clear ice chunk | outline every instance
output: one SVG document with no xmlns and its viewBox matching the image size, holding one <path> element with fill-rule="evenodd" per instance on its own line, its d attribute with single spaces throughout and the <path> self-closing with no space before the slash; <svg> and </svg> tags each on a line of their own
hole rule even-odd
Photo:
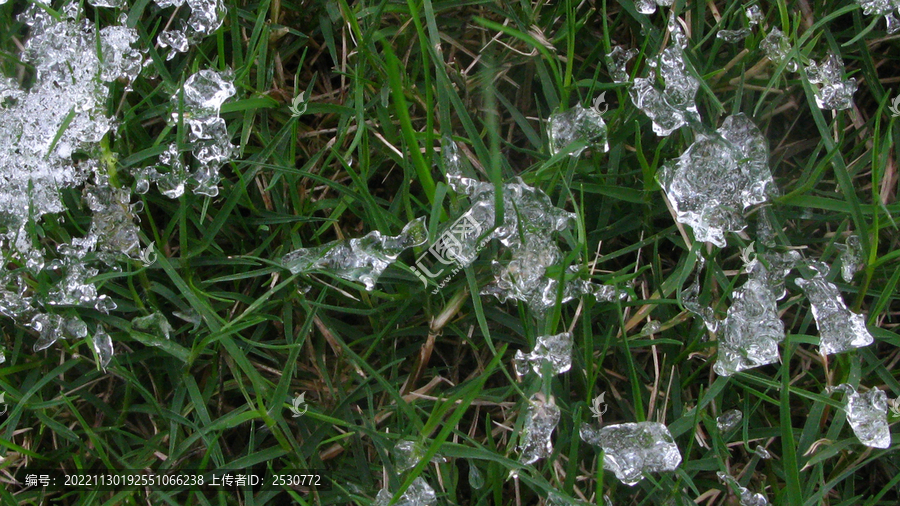
<svg viewBox="0 0 900 506">
<path fill-rule="evenodd" d="M 841 251 L 840 255 L 841 263 L 841 274 L 844 281 L 848 283 L 852 282 L 854 275 L 862 269 L 863 261 L 863 252 L 861 243 L 858 236 L 851 235 L 847 237 L 844 245 L 837 244 L 836 247 Z"/>
<path fill-rule="evenodd" d="M 718 337 L 718 357 L 714 367 L 715 372 L 722 376 L 728 376 L 744 370 L 780 361 L 778 345 L 785 337 L 784 326 L 778 315 L 776 297 L 769 285 L 759 279 L 751 277 L 747 282 L 734 292 L 734 300 L 721 327 Z"/>
<path fill-rule="evenodd" d="M 865 316 L 851 312 L 845 304 L 837 286 L 829 282 L 821 273 L 808 280 L 800 278 L 796 280 L 797 285 L 801 288 L 809 300 L 820 336 L 820 353 L 827 355 L 844 352 L 874 343 L 873 338 L 866 327 Z"/>
<path fill-rule="evenodd" d="M 554 403 L 552 397 L 549 402 L 540 394 L 535 394 L 529 401 L 518 449 L 521 453 L 519 461 L 525 464 L 531 464 L 542 458 L 548 458 L 552 453 L 552 444 L 551 437 L 560 419 L 560 410 Z"/>
<path fill-rule="evenodd" d="M 60 339 L 64 340 L 68 338 L 78 339 L 82 339 L 86 337 L 88 333 L 87 325 L 78 318 L 65 318 L 58 315 L 41 313 L 34 316 L 28 326 L 40 334 L 33 347 L 34 351 L 36 352 L 46 349 Z"/>
<path fill-rule="evenodd" d="M 184 0 L 155 0 L 155 3 L 162 9 L 170 7 L 178 7 L 184 4 Z"/>
<path fill-rule="evenodd" d="M 637 48 L 625 49 L 621 46 L 614 46 L 611 51 L 606 56 L 606 63 L 609 74 L 615 83 L 624 83 L 629 81 L 629 75 L 627 71 L 627 63 L 640 53 Z"/>
<path fill-rule="evenodd" d="M 754 453 L 762 459 L 771 459 L 772 457 L 771 453 L 763 446 L 761 445 L 757 445 L 754 451 Z"/>
<path fill-rule="evenodd" d="M 635 0 L 635 6 L 638 12 L 645 14 L 654 14 L 659 6 L 671 6 L 674 0 Z"/>
<path fill-rule="evenodd" d="M 485 480 L 483 475 L 476 465 L 470 462 L 469 465 L 469 472 L 468 479 L 470 487 L 475 490 L 479 490 L 483 488 L 485 484 Z"/>
<path fill-rule="evenodd" d="M 856 0 L 856 3 L 863 8 L 863 13 L 867 15 L 877 14 L 878 15 L 885 15 L 900 8 L 900 1 L 896 0 Z"/>
<path fill-rule="evenodd" d="M 749 118 L 742 114 L 727 117 L 714 136 L 698 135 L 697 139 L 679 158 L 664 165 L 660 170 L 657 177 L 676 212 L 677 221 L 692 226 L 696 240 L 712 243 L 720 247 L 726 247 L 725 232 L 739 232 L 747 226 L 742 211 L 749 206 L 765 202 L 774 185 L 768 162 L 768 148 L 765 138 Z"/>
<path fill-rule="evenodd" d="M 719 432 L 724 434 L 738 427 L 743 419 L 743 413 L 739 410 L 733 409 L 725 412 L 716 419 Z"/>
<path fill-rule="evenodd" d="M 675 44 L 662 52 L 657 63 L 653 61 L 648 77 L 634 79 L 634 85 L 629 91 L 630 97 L 635 106 L 641 110 L 651 119 L 654 132 L 659 136 L 667 136 L 690 121 L 699 120 L 699 115 L 695 102 L 695 98 L 700 82 L 690 73 L 688 64 L 685 60 L 683 46 L 686 40 L 680 26 L 673 16 L 669 23 L 670 28 Z M 655 85 L 656 75 L 654 67 L 658 67 L 659 74 L 664 83 L 664 88 Z"/>
<path fill-rule="evenodd" d="M 155 312 L 147 316 L 141 317 L 137 317 L 132 320 L 132 327 L 135 329 L 156 334 L 168 340 L 171 338 L 171 334 L 174 330 L 164 315 L 158 312 Z"/>
<path fill-rule="evenodd" d="M 642 480 L 644 472 L 662 472 L 675 470 L 682 461 L 680 452 L 671 434 L 664 424 L 653 422 L 640 422 L 604 426 L 598 430 L 587 424 L 581 425 L 580 436 L 585 442 L 602 448 L 604 452 L 603 469 L 613 471 L 618 480 L 630 486 L 634 486 Z"/>
<path fill-rule="evenodd" d="M 109 364 L 113 355 L 113 344 L 110 335 L 99 325 L 92 339 L 94 349 L 96 353 L 100 367 L 105 371 Z"/>
<path fill-rule="evenodd" d="M 763 18 L 763 14 L 760 8 L 757 4 L 753 4 L 745 9 L 745 15 L 747 19 L 750 26 L 754 26 L 759 24 Z"/>
<path fill-rule="evenodd" d="M 722 39 L 724 41 L 728 43 L 736 43 L 741 41 L 752 34 L 752 33 L 749 29 L 743 28 L 736 30 L 719 30 L 716 35 L 718 39 Z"/>
<path fill-rule="evenodd" d="M 539 336 L 533 351 L 526 355 L 521 350 L 517 350 L 514 361 L 517 374 L 524 376 L 530 369 L 538 375 L 542 374 L 544 363 L 550 364 L 550 369 L 555 376 L 568 371 L 571 367 L 573 341 L 570 333 L 566 332 L 555 335 Z"/>
<path fill-rule="evenodd" d="M 224 102 L 229 98 L 235 95 L 236 90 L 233 84 L 224 78 L 222 74 L 216 71 L 207 69 L 198 71 L 186 80 L 183 87 L 185 112 L 195 116 L 204 118 L 218 115 Z M 171 98 L 177 107 L 180 95 L 176 94 Z M 173 115 L 172 121 L 178 121 L 178 116 L 177 110 Z"/>
<path fill-rule="evenodd" d="M 378 231 L 374 231 L 361 238 L 332 242 L 318 247 L 302 248 L 286 254 L 282 259 L 282 264 L 294 274 L 320 269 L 329 271 L 335 275 L 349 281 L 361 281 L 369 292 L 374 290 L 376 282 L 387 267 L 395 262 L 400 253 L 409 248 L 425 244 L 428 234 L 422 217 L 408 223 L 398 236 L 384 236 Z"/>
<path fill-rule="evenodd" d="M 782 31 L 777 28 L 772 28 L 768 34 L 760 44 L 768 59 L 776 65 L 780 65 L 788 59 L 793 48 L 787 36 Z M 799 67 L 796 61 L 790 60 L 786 65 L 786 69 L 791 72 L 797 72 Z"/>
<path fill-rule="evenodd" d="M 183 53 L 187 51 L 189 47 L 189 42 L 186 33 L 182 30 L 168 30 L 161 32 L 158 36 L 158 42 L 161 47 L 169 47 L 173 49 L 166 57 L 166 61 L 173 59 L 176 53 Z"/>
<path fill-rule="evenodd" d="M 741 486 L 736 479 L 721 471 L 717 473 L 717 475 L 720 481 L 725 484 L 732 487 L 738 491 L 741 506 L 768 506 L 769 503 L 764 495 L 760 493 L 754 493 L 745 487 Z"/>
<path fill-rule="evenodd" d="M 568 111 L 554 113 L 550 117 L 548 123 L 548 130 L 550 153 L 554 155 L 565 150 L 571 143 L 578 142 L 584 144 L 571 152 L 570 156 L 578 157 L 589 145 L 597 145 L 603 153 L 609 150 L 607 139 L 607 127 L 599 111 L 593 108 L 584 108 L 578 104 Z"/>
<path fill-rule="evenodd" d="M 208 36 L 215 32 L 223 23 L 226 12 L 226 8 L 223 0 L 186 0 L 191 9 L 191 13 L 187 24 L 195 31 L 198 36 L 203 37 Z"/>
<path fill-rule="evenodd" d="M 846 394 L 844 410 L 853 431 L 862 444 L 876 448 L 888 448 L 891 444 L 891 436 L 887 422 L 888 402 L 885 392 L 878 389 L 872 389 L 863 393 L 858 393 L 850 384 L 842 384 L 826 390 L 826 394 L 830 394 L 834 391 L 841 391 Z"/>
<path fill-rule="evenodd" d="M 414 479 L 407 489 L 393 506 L 434 506 L 437 502 L 437 498 L 435 492 L 431 486 L 420 476 Z M 372 506 L 388 506 L 393 496 L 386 488 L 379 491 Z"/>
<path fill-rule="evenodd" d="M 839 56 L 830 51 L 820 64 L 813 61 L 805 68 L 810 84 L 819 85 L 814 87 L 816 102 L 819 108 L 829 110 L 844 110 L 852 108 L 852 97 L 857 89 L 856 78 L 844 79 L 844 64 Z"/>
<path fill-rule="evenodd" d="M 402 440 L 396 443 L 391 452 L 392 457 L 395 467 L 398 472 L 402 472 L 414 468 L 422 459 L 425 455 L 426 449 L 423 444 L 418 441 L 412 440 Z M 435 455 L 430 461 L 436 463 L 441 463 L 445 461 L 442 457 Z"/>
</svg>

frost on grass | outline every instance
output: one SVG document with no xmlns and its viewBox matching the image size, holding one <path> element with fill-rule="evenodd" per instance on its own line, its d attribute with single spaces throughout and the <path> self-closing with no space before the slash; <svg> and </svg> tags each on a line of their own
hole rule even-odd
<svg viewBox="0 0 900 506">
<path fill-rule="evenodd" d="M 854 313 L 848 309 L 836 285 L 826 280 L 822 273 L 818 272 L 812 279 L 797 279 L 796 283 L 803 291 L 809 300 L 820 336 L 820 352 L 824 355 L 840 353 L 871 344 L 874 340 L 866 327 L 864 316 Z"/>
<path fill-rule="evenodd" d="M 843 62 L 839 56 L 830 51 L 820 64 L 812 60 L 806 70 L 807 76 L 810 83 L 819 86 L 814 86 L 816 102 L 819 108 L 829 110 L 844 110 L 852 108 L 852 97 L 857 89 L 856 78 L 844 79 L 845 70 Z"/>
<path fill-rule="evenodd" d="M 524 376 L 530 369 L 538 375 L 542 374 L 544 364 L 549 364 L 552 375 L 557 375 L 568 371 L 571 367 L 573 343 L 571 334 L 567 332 L 556 335 L 539 336 L 533 351 L 525 355 L 521 350 L 517 350 L 514 359 L 516 371 L 519 376 Z"/>
<path fill-rule="evenodd" d="M 666 426 L 655 422 L 640 422 L 605 426 L 598 430 L 587 424 L 581 425 L 580 436 L 585 442 L 602 448 L 604 452 L 603 466 L 605 470 L 613 471 L 619 480 L 629 486 L 634 486 L 643 479 L 643 473 L 671 471 L 675 470 L 682 460 L 679 450 Z"/>
<path fill-rule="evenodd" d="M 782 31 L 777 28 L 772 28 L 769 33 L 760 44 L 768 59 L 772 61 L 775 65 L 780 65 L 787 60 L 786 69 L 791 72 L 797 72 L 799 68 L 798 64 L 792 60 L 788 61 L 792 48 L 789 39 Z"/>
<path fill-rule="evenodd" d="M 738 427 L 743 419 L 743 413 L 739 410 L 733 409 L 725 412 L 716 419 L 718 429 L 720 433 L 726 433 Z"/>
<path fill-rule="evenodd" d="M 720 481 L 724 484 L 738 491 L 740 503 L 741 506 L 766 506 L 769 504 L 765 496 L 760 493 L 754 493 L 745 487 L 741 486 L 736 479 L 721 471 L 717 473 L 717 475 Z"/>
<path fill-rule="evenodd" d="M 552 397 L 549 402 L 540 394 L 535 394 L 529 401 L 527 412 L 518 448 L 521 453 L 519 460 L 524 464 L 531 464 L 542 458 L 548 458 L 552 452 L 552 434 L 560 419 L 560 410 L 554 403 Z"/>
<path fill-rule="evenodd" d="M 765 138 L 749 118 L 742 114 L 727 117 L 715 135 L 707 136 L 698 133 L 698 138 L 679 158 L 664 165 L 658 173 L 658 179 L 675 210 L 678 222 L 692 226 L 696 240 L 710 242 L 720 247 L 726 247 L 725 232 L 739 232 L 747 226 L 742 211 L 749 206 L 765 202 L 774 185 L 768 162 L 768 148 Z"/>
<path fill-rule="evenodd" d="M 695 98 L 700 82 L 689 72 L 689 66 L 684 53 L 687 44 L 685 35 L 677 18 L 672 13 L 668 23 L 672 44 L 655 59 L 648 60 L 649 72 L 647 78 L 635 78 L 633 87 L 629 91 L 632 102 L 651 119 L 654 132 L 660 136 L 668 136 L 674 131 L 690 122 L 699 120 L 699 114 L 695 102 Z M 665 86 L 660 87 L 657 83 L 657 71 Z"/>
<path fill-rule="evenodd" d="M 887 30 L 888 34 L 894 34 L 900 31 L 900 22 L 895 15 L 900 7 L 900 1 L 896 0 L 856 0 L 856 3 L 860 5 L 863 9 L 864 14 L 869 15 L 884 15 L 887 23 Z"/>
<path fill-rule="evenodd" d="M 552 114 L 548 121 L 548 132 L 550 152 L 553 155 L 565 150 L 569 145 L 577 142 L 581 145 L 574 150 L 569 155 L 577 157 L 590 145 L 597 145 L 601 151 L 605 152 L 609 150 L 607 139 L 607 127 L 598 110 L 594 108 L 584 108 L 579 104 L 569 110 Z"/>
<path fill-rule="evenodd" d="M 847 237 L 844 245 L 837 244 L 836 247 L 840 250 L 841 268 L 841 274 L 844 281 L 848 283 L 852 282 L 854 275 L 862 269 L 863 263 L 863 252 L 861 243 L 859 237 L 855 235 L 851 235 Z"/>
<path fill-rule="evenodd" d="M 628 295 L 612 286 L 596 284 L 580 278 L 574 266 L 553 277 L 548 270 L 559 266 L 564 258 L 553 234 L 564 231 L 575 221 L 575 214 L 556 207 L 542 190 L 527 185 L 520 179 L 502 185 L 503 220 L 498 224 L 495 209 L 495 186 L 491 183 L 480 182 L 462 175 L 458 153 L 452 139 L 444 138 L 442 148 L 448 183 L 453 190 L 468 197 L 472 205 L 466 215 L 487 234 L 473 234 L 460 242 L 454 255 L 461 264 L 466 265 L 473 260 L 485 242 L 495 239 L 510 251 L 510 260 L 506 262 L 493 261 L 495 280 L 480 293 L 487 295 L 494 295 L 502 302 L 513 300 L 524 301 L 536 314 L 543 314 L 558 302 L 563 303 L 583 295 L 592 295 L 599 301 L 613 301 Z"/>
<path fill-rule="evenodd" d="M 856 436 L 864 445 L 876 448 L 888 448 L 891 443 L 891 436 L 887 422 L 888 406 L 887 396 L 883 390 L 873 389 L 863 393 L 858 393 L 850 384 L 841 384 L 836 387 L 830 387 L 826 390 L 826 394 L 830 394 L 837 390 L 845 393 L 844 410 L 846 412 L 847 420 Z"/>
<path fill-rule="evenodd" d="M 282 264 L 294 274 L 316 270 L 324 270 L 349 281 L 358 281 L 363 283 L 368 291 L 374 290 L 376 282 L 387 267 L 395 262 L 400 253 L 409 248 L 425 244 L 428 236 L 423 217 L 408 223 L 398 236 L 384 236 L 378 231 L 374 231 L 360 238 L 336 241 L 321 246 L 299 249 L 286 254 L 282 259 Z"/>
<path fill-rule="evenodd" d="M 421 476 L 414 479 L 410 485 L 397 501 L 392 504 L 395 506 L 431 506 L 437 504 L 437 498 L 434 490 Z M 388 506 L 393 496 L 394 495 L 386 488 L 379 491 L 372 506 Z"/>
<path fill-rule="evenodd" d="M 615 46 L 606 56 L 606 63 L 609 74 L 615 83 L 626 83 L 629 79 L 629 75 L 627 71 L 627 63 L 632 59 L 639 54 L 639 50 L 636 48 L 626 50 L 621 46 Z"/>
</svg>

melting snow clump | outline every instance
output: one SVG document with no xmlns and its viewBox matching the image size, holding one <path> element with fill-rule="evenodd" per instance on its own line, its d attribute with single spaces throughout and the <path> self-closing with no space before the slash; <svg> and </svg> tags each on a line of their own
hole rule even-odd
<svg viewBox="0 0 900 506">
<path fill-rule="evenodd" d="M 820 109 L 843 110 L 850 109 L 852 105 L 852 97 L 857 89 L 856 78 L 844 79 L 844 65 L 840 57 L 832 52 L 829 52 L 825 59 L 820 63 L 812 61 L 806 69 L 809 82 L 820 86 L 814 87 L 816 103 Z"/>
<path fill-rule="evenodd" d="M 633 486 L 642 480 L 644 472 L 659 472 L 675 470 L 682 460 L 681 454 L 670 432 L 664 425 L 654 422 L 640 422 L 605 426 L 598 430 L 586 424 L 582 424 L 580 435 L 585 442 L 600 447 L 604 450 L 603 468 L 614 472 L 617 478 L 626 485 Z"/>
<path fill-rule="evenodd" d="M 724 232 L 741 232 L 746 226 L 742 211 L 749 206 L 765 202 L 774 185 L 768 162 L 768 150 L 765 138 L 751 120 L 742 114 L 727 117 L 714 136 L 698 135 L 698 139 L 677 159 L 661 167 L 657 177 L 677 213 L 677 221 L 692 226 L 696 240 L 711 242 L 720 247 L 726 247 Z"/>
</svg>

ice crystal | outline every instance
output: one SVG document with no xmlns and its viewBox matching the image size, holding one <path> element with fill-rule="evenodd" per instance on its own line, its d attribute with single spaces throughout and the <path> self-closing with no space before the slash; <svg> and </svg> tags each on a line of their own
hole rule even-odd
<svg viewBox="0 0 900 506">
<path fill-rule="evenodd" d="M 883 390 L 873 389 L 863 393 L 858 393 L 850 384 L 842 384 L 835 387 L 827 389 L 825 393 L 830 394 L 834 391 L 841 391 L 846 394 L 844 409 L 847 419 L 854 433 L 864 445 L 876 448 L 888 448 L 891 444 L 891 436 L 887 422 L 888 406 L 887 396 Z"/>
<path fill-rule="evenodd" d="M 523 464 L 531 464 L 542 458 L 550 457 L 552 451 L 552 445 L 551 436 L 560 419 L 560 410 L 554 403 L 552 398 L 547 402 L 541 394 L 535 394 L 529 401 L 528 407 L 518 449 L 521 453 L 520 460 Z"/>
<path fill-rule="evenodd" d="M 861 243 L 858 236 L 851 235 L 847 237 L 844 245 L 835 245 L 841 252 L 840 256 L 841 262 L 841 274 L 844 281 L 850 283 L 857 272 L 861 270 L 863 263 L 863 252 Z"/>
<path fill-rule="evenodd" d="M 752 33 L 749 29 L 743 28 L 736 30 L 720 30 L 716 33 L 717 38 L 721 39 L 726 42 L 731 43 L 735 43 L 739 42 L 752 34 Z"/>
<path fill-rule="evenodd" d="M 606 56 L 606 62 L 608 71 L 614 82 L 623 83 L 629 81 L 629 75 L 627 71 L 627 63 L 641 52 L 636 47 L 626 50 L 621 46 L 615 46 Z"/>
<path fill-rule="evenodd" d="M 374 290 L 377 280 L 388 266 L 395 262 L 400 253 L 409 248 L 424 244 L 428 239 L 423 217 L 408 223 L 398 236 L 384 236 L 378 231 L 373 231 L 361 238 L 331 242 L 325 245 L 300 249 L 290 252 L 282 258 L 282 264 L 294 274 L 316 270 L 326 270 L 343 279 L 362 282 L 368 291 Z"/>
<path fill-rule="evenodd" d="M 609 147 L 607 140 L 607 127 L 599 111 L 594 108 L 584 108 L 579 104 L 569 110 L 551 115 L 548 121 L 548 130 L 550 153 L 554 155 L 564 150 L 571 144 L 577 142 L 581 145 L 569 154 L 572 156 L 579 156 L 589 145 L 597 145 L 602 152 L 608 151 Z"/>
<path fill-rule="evenodd" d="M 557 375 L 568 371 L 571 367 L 571 357 L 573 346 L 572 336 L 567 332 L 556 335 L 539 336 L 533 351 L 526 355 L 521 350 L 517 350 L 514 360 L 517 374 L 524 376 L 529 369 L 538 374 L 542 374 L 544 363 L 549 364 L 552 374 Z"/>
<path fill-rule="evenodd" d="M 674 0 L 635 0 L 635 6 L 638 11 L 643 14 L 654 14 L 659 6 L 671 6 Z"/>
<path fill-rule="evenodd" d="M 714 136 L 699 135 L 696 141 L 677 159 L 668 163 L 659 170 L 658 179 L 675 209 L 678 221 L 691 226 L 697 240 L 713 243 L 720 247 L 726 246 L 724 233 L 742 231 L 747 226 L 742 213 L 745 208 L 766 201 L 774 183 L 768 164 L 768 150 L 765 138 L 751 120 L 742 114 L 727 117 Z"/>
<path fill-rule="evenodd" d="M 135 329 L 156 334 L 157 335 L 163 337 L 167 340 L 171 338 L 171 334 L 174 330 L 164 315 L 158 312 L 155 312 L 147 316 L 141 317 L 137 317 L 132 320 L 132 327 Z"/>
<path fill-rule="evenodd" d="M 759 6 L 754 4 L 746 8 L 745 15 L 747 19 L 750 26 L 754 26 L 759 24 L 763 18 L 763 14 Z"/>
<path fill-rule="evenodd" d="M 718 337 L 718 356 L 714 369 L 718 375 L 729 376 L 740 371 L 776 362 L 780 359 L 778 345 L 785 337 L 784 326 L 777 313 L 776 296 L 765 282 L 756 278 L 751 278 L 745 284 L 735 291 L 732 305 L 729 309 Z"/>
<path fill-rule="evenodd" d="M 797 279 L 796 283 L 803 291 L 809 300 L 820 336 L 820 353 L 825 355 L 840 353 L 871 344 L 874 340 L 866 327 L 865 316 L 851 312 L 847 307 L 837 287 L 825 279 L 826 278 L 820 273 L 810 279 Z"/>
<path fill-rule="evenodd" d="M 659 57 L 659 61 L 649 61 L 651 69 L 647 78 L 636 78 L 629 92 L 632 102 L 652 120 L 654 132 L 660 136 L 666 136 L 693 120 L 699 120 L 699 114 L 695 102 L 695 97 L 700 83 L 690 72 L 684 53 L 686 38 L 677 19 L 672 15 L 669 21 L 669 28 L 674 44 L 664 50 Z M 662 89 L 655 84 L 657 67 L 664 84 Z"/>
<path fill-rule="evenodd" d="M 431 486 L 420 476 L 414 479 L 410 485 L 393 506 L 431 506 L 437 503 L 437 498 L 435 492 Z M 388 506 L 393 496 L 386 488 L 379 491 L 372 506 Z"/>
<path fill-rule="evenodd" d="M 793 49 L 787 36 L 777 28 L 772 28 L 769 33 L 760 44 L 768 59 L 772 61 L 775 65 L 780 65 L 788 59 L 790 54 Z M 798 64 L 793 60 L 789 60 L 786 65 L 786 69 L 791 72 L 796 72 L 799 68 Z"/>
<path fill-rule="evenodd" d="M 39 333 L 39 336 L 33 347 L 35 352 L 46 349 L 60 339 L 84 339 L 88 334 L 88 330 L 86 324 L 78 318 L 65 318 L 58 315 L 41 313 L 34 316 L 27 326 Z"/>
<path fill-rule="evenodd" d="M 716 419 L 718 429 L 720 433 L 726 433 L 738 427 L 743 419 L 743 413 L 739 410 L 733 409 L 725 412 Z"/>
<path fill-rule="evenodd" d="M 167 30 L 159 33 L 158 42 L 161 47 L 171 47 L 173 51 L 169 52 L 166 58 L 167 61 L 173 59 L 176 53 L 183 53 L 187 51 L 189 46 L 189 42 L 186 33 L 182 30 Z"/>
<path fill-rule="evenodd" d="M 105 371 L 109 364 L 113 355 L 113 344 L 110 336 L 103 328 L 98 326 L 96 331 L 92 338 L 93 346 L 96 353 L 99 365 Z"/>
<path fill-rule="evenodd" d="M 725 484 L 732 487 L 738 491 L 741 506 L 766 506 L 769 504 L 765 496 L 760 493 L 754 493 L 745 487 L 741 486 L 736 479 L 721 471 L 717 473 L 717 475 L 720 481 Z"/>
<path fill-rule="evenodd" d="M 856 78 L 844 79 L 844 63 L 839 56 L 830 51 L 820 64 L 812 61 L 806 69 L 809 82 L 818 86 L 814 87 L 816 103 L 820 109 L 843 110 L 852 108 L 852 97 L 857 89 Z"/>
<path fill-rule="evenodd" d="M 614 472 L 618 480 L 632 487 L 642 480 L 644 472 L 653 472 L 674 471 L 681 462 L 682 457 L 669 430 L 662 424 L 654 422 L 640 422 L 605 426 L 598 430 L 587 424 L 581 424 L 580 437 L 587 443 L 601 447 L 604 452 L 603 468 Z"/>
<path fill-rule="evenodd" d="M 757 445 L 754 451 L 754 453 L 762 459 L 771 459 L 772 457 L 771 453 L 763 446 L 761 445 Z"/>
</svg>

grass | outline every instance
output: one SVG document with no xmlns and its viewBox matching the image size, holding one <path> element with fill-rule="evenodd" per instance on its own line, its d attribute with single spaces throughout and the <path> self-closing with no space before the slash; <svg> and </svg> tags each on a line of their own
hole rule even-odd
<svg viewBox="0 0 900 506">
<path fill-rule="evenodd" d="M 645 17 L 628 0 L 588 2 L 338 2 L 230 1 L 224 27 L 169 62 L 153 41 L 170 20 L 187 14 L 138 0 L 123 10 L 87 7 L 86 20 L 107 27 L 124 11 L 151 60 L 131 91 L 114 82 L 108 109 L 122 124 L 107 140 L 120 182 L 131 185 L 131 171 L 154 163 L 168 144 L 184 138 L 183 126 L 167 126 L 171 95 L 198 68 L 232 69 L 238 93 L 221 111 L 240 155 L 223 169 L 220 197 L 140 195 L 142 244 L 155 243 L 160 258 L 149 267 L 129 262 L 97 279 L 119 308 L 108 316 L 83 307 L 58 310 L 110 331 L 117 351 L 107 373 L 97 368 L 89 340 L 64 342 L 33 354 L 34 333 L 4 319 L 2 344 L 7 349 L 0 380 L 10 410 L 0 418 L 0 479 L 20 468 L 219 469 L 328 469 L 332 490 L 144 490 L 43 492 L 0 490 L 4 504 L 369 504 L 382 486 L 398 496 L 420 475 L 435 489 L 441 504 L 550 504 L 595 503 L 607 494 L 616 505 L 737 504 L 715 473 L 725 471 L 778 506 L 894 505 L 898 499 L 897 439 L 888 451 L 861 446 L 825 386 L 847 382 L 900 396 L 897 378 L 898 244 L 897 122 L 889 110 L 900 70 L 897 38 L 886 37 L 884 21 L 850 2 L 760 1 L 764 25 L 787 33 L 801 62 L 820 61 L 829 49 L 839 54 L 859 84 L 853 111 L 827 112 L 816 107 L 812 87 L 797 75 L 762 60 L 760 27 L 741 43 L 725 44 L 714 33 L 744 26 L 741 2 L 676 1 L 673 7 L 689 28 L 688 57 L 702 83 L 697 100 L 705 128 L 714 129 L 729 113 L 746 112 L 766 135 L 780 195 L 766 206 L 748 211 L 750 226 L 721 249 L 693 242 L 690 229 L 677 227 L 654 178 L 658 168 L 694 142 L 690 128 L 660 139 L 628 98 L 628 88 L 609 79 L 603 56 L 616 44 L 640 48 L 631 75 L 645 75 L 647 62 L 668 44 L 664 12 Z M 474 295 L 492 278 L 490 260 L 505 257 L 496 243 L 434 296 L 407 270 L 421 251 L 405 252 L 372 292 L 326 273 L 291 275 L 277 263 L 290 250 L 377 231 L 394 236 L 410 220 L 424 215 L 432 233 L 468 205 L 446 187 L 438 146 L 443 135 L 452 135 L 474 167 L 471 176 L 498 184 L 518 176 L 578 216 L 578 227 L 559 238 L 575 254 L 566 260 L 600 282 L 617 284 L 633 295 L 619 304 L 571 301 L 540 319 L 521 306 Z M 699 256 L 706 259 L 700 295 L 722 319 L 742 279 L 740 253 L 754 238 L 763 214 L 773 225 L 778 249 L 792 247 L 828 263 L 849 307 L 866 314 L 875 345 L 822 359 L 809 303 L 793 283 L 779 308 L 789 336 L 781 347 L 783 362 L 723 378 L 711 372 L 717 348 L 703 324 L 683 309 L 680 293 L 692 281 Z M 684 458 L 678 471 L 651 476 L 629 488 L 601 469 L 600 452 L 579 440 L 578 427 L 591 419 L 591 399 L 607 391 L 603 424 L 649 420 L 667 423 Z M 589 104 L 606 91 L 610 152 L 587 151 L 580 157 L 549 156 L 544 121 L 555 109 Z M 572 329 L 576 341 L 571 372 L 517 383 L 510 364 L 516 349 L 530 350 L 537 336 Z M 523 467 L 516 452 L 528 396 L 541 390 L 562 412 L 551 457 Z M 18 53 L 28 29 L 14 17 L 27 4 L 14 1 L 0 7 L 0 74 L 29 79 Z M 46 217 L 39 225 L 46 252 L 86 231 L 91 217 L 71 189 L 66 217 Z M 860 235 L 867 263 L 851 284 L 840 280 L 837 247 L 850 232 Z M 415 468 L 398 474 L 389 453 L 401 438 L 418 441 L 426 453 Z M 160 310 L 177 329 L 170 341 L 132 328 L 130 319 Z M 719 434 L 714 418 L 732 407 L 744 411 L 743 423 L 733 433 Z M 303 391 L 310 409 L 303 417 L 291 417 L 291 400 Z M 303 90 L 309 101 L 304 115 L 292 117 L 290 103 Z M 199 315 L 198 326 L 176 318 L 174 311 Z M 752 450 L 765 445 L 775 458 L 762 461 Z M 656 334 L 640 333 L 650 319 L 662 323 Z M 472 468 L 484 478 L 481 489 L 470 485 Z"/>
</svg>

